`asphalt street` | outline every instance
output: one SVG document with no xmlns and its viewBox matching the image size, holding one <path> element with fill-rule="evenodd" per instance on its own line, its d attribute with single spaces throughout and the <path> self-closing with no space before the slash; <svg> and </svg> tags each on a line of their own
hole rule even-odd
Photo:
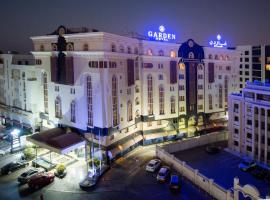
<svg viewBox="0 0 270 200">
<path fill-rule="evenodd" d="M 113 200 L 126 199 L 130 200 L 137 199 L 146 199 L 165 200 L 163 199 L 203 200 L 210 199 L 208 195 L 204 192 L 185 179 L 181 178 L 182 188 L 180 192 L 172 193 L 169 189 L 169 184 L 167 183 L 161 184 L 156 182 L 156 174 L 145 172 L 145 166 L 148 161 L 155 156 L 154 146 L 149 146 L 147 147 L 139 147 L 115 162 L 112 167 L 100 180 L 96 187 L 92 190 L 87 192 L 80 189 L 78 184 L 84 177 L 86 173 L 86 168 L 79 163 L 76 163 L 68 167 L 68 175 L 63 179 L 55 178 L 55 181 L 42 189 L 35 191 L 30 191 L 26 185 L 18 186 L 17 178 L 25 169 L 19 170 L 9 175 L 3 176 L 0 177 L 0 199 L 40 199 L 40 194 L 43 194 L 43 199 L 50 199 L 65 200 L 74 199 Z M 4 163 L 2 159 L 0 163 Z"/>
</svg>

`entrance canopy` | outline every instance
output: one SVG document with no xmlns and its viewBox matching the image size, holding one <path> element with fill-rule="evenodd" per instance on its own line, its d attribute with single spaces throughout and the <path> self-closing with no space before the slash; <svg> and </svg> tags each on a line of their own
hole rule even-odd
<svg viewBox="0 0 270 200">
<path fill-rule="evenodd" d="M 38 133 L 32 135 L 26 138 L 29 141 L 41 147 L 60 154 L 65 154 L 84 145 L 85 145 L 85 140 L 77 133 L 73 132 L 69 132 L 64 128 L 55 128 L 48 130 Z"/>
</svg>

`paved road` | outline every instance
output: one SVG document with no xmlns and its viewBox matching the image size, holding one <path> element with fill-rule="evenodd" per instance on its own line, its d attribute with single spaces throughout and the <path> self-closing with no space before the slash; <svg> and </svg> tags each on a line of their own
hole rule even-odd
<svg viewBox="0 0 270 200">
<path fill-rule="evenodd" d="M 270 193 L 270 185 L 263 181 L 255 178 L 250 173 L 239 170 L 238 165 L 242 160 L 240 158 L 225 151 L 224 150 L 219 153 L 215 155 L 210 155 L 205 152 L 206 145 L 201 147 L 198 147 L 175 153 L 174 155 L 181 160 L 186 162 L 189 165 L 195 169 L 197 169 L 204 175 L 215 180 L 215 182 L 227 189 L 233 188 L 233 181 L 234 177 L 239 177 L 240 183 L 241 185 L 250 184 L 255 185 L 260 192 L 264 198 L 269 191 Z"/>
<path fill-rule="evenodd" d="M 154 146 L 149 147 L 139 147 L 114 163 L 113 167 L 102 177 L 97 186 L 93 191 L 86 192 L 81 190 L 78 186 L 78 182 L 85 176 L 86 170 L 84 166 L 82 166 L 80 162 L 76 163 L 68 168 L 68 176 L 61 180 L 56 178 L 54 182 L 43 189 L 33 192 L 28 189 L 27 185 L 19 186 L 16 180 L 18 175 L 24 171 L 25 169 L 16 172 L 9 175 L 0 177 L 0 199 L 39 199 L 42 192 L 45 199 L 50 199 L 65 200 L 74 199 L 113 200 L 126 199 L 130 200 L 147 199 L 164 200 L 164 199 L 203 200 L 210 199 L 205 193 L 186 180 L 182 180 L 182 191 L 179 193 L 171 193 L 169 189 L 168 183 L 164 184 L 158 184 L 156 181 L 155 174 L 147 173 L 145 170 L 145 164 L 155 155 Z"/>
</svg>

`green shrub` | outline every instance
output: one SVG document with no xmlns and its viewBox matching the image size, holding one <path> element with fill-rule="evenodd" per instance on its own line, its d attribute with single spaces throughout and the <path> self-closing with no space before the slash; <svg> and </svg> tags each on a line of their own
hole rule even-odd
<svg viewBox="0 0 270 200">
<path fill-rule="evenodd" d="M 100 160 L 98 158 L 94 158 L 94 165 L 97 167 L 99 167 L 100 163 Z"/>
<path fill-rule="evenodd" d="M 31 159 L 35 157 L 35 152 L 34 148 L 30 147 L 26 147 L 28 148 L 25 148 L 23 152 L 25 157 L 27 160 Z"/>
<path fill-rule="evenodd" d="M 66 168 L 64 164 L 62 163 L 60 164 L 58 164 L 56 169 L 58 174 L 63 174 Z"/>
</svg>

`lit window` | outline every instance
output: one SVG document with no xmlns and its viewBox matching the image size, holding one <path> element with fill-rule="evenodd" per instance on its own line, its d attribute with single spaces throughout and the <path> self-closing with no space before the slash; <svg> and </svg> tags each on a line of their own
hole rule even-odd
<svg viewBox="0 0 270 200">
<path fill-rule="evenodd" d="M 118 92 L 117 82 L 117 78 L 118 77 L 114 76 L 112 78 L 112 103 L 113 107 L 112 105 L 113 113 L 113 126 L 117 126 L 118 124 L 118 94 L 117 90 Z"/>
<path fill-rule="evenodd" d="M 153 79 L 151 75 L 149 74 L 147 78 L 147 84 L 148 100 L 148 115 L 153 115 Z"/>
<path fill-rule="evenodd" d="M 152 49 L 148 49 L 147 52 L 148 57 L 149 56 L 153 56 L 153 52 Z"/>
<path fill-rule="evenodd" d="M 171 98 L 171 114 L 174 114 L 175 112 L 175 98 L 173 95 Z"/>
<path fill-rule="evenodd" d="M 266 70 L 269 71 L 270 71 L 270 64 L 267 64 L 266 66 Z"/>
<path fill-rule="evenodd" d="M 174 51 L 170 51 L 170 57 L 175 58 L 176 56 L 176 52 Z"/>
<path fill-rule="evenodd" d="M 87 76 L 86 79 L 87 98 L 87 104 L 88 120 L 88 124 L 89 126 L 93 126 L 93 107 L 92 92 L 92 83 L 91 76 Z"/>
<path fill-rule="evenodd" d="M 164 89 L 162 85 L 160 85 L 159 88 L 159 105 L 160 115 L 163 115 L 164 113 Z"/>
<path fill-rule="evenodd" d="M 128 121 L 130 121 L 134 118 L 133 117 L 132 114 L 133 116 L 132 108 L 132 104 L 130 100 L 129 100 L 127 104 L 127 117 Z"/>
<path fill-rule="evenodd" d="M 180 70 L 185 70 L 185 64 L 183 63 L 179 63 L 179 66 Z"/>
</svg>

